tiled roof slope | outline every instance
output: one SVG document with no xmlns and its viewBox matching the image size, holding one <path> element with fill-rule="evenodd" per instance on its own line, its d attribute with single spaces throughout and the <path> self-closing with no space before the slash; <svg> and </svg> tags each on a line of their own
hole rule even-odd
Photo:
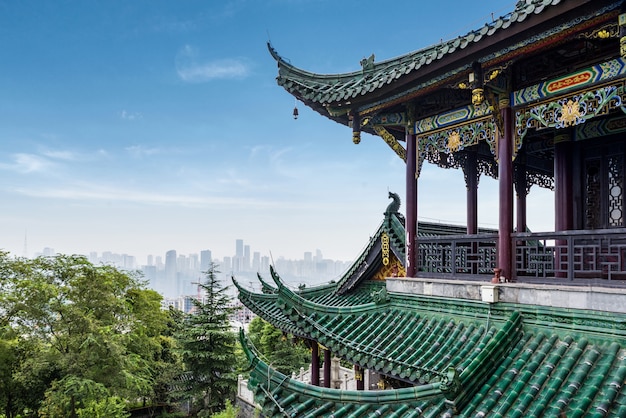
<svg viewBox="0 0 626 418">
<path fill-rule="evenodd" d="M 332 75 L 323 75 L 305 71 L 294 66 L 286 61 L 268 44 L 270 52 L 278 64 L 279 70 L 277 82 L 291 94 L 308 103 L 315 103 L 324 106 L 339 102 L 348 102 L 390 84 L 404 76 L 417 71 L 456 53 L 461 53 L 470 46 L 497 35 L 511 27 L 560 4 L 572 3 L 572 0 L 520 0 L 513 11 L 465 35 L 395 58 L 379 62 L 372 62 L 364 65 L 362 70 L 348 73 Z"/>
<path fill-rule="evenodd" d="M 294 381 L 269 369 L 249 351 L 252 367 L 250 385 L 263 409 L 264 416 L 358 417 L 365 416 L 408 417 L 426 416 L 497 417 L 562 417 L 626 417 L 626 318 L 620 315 L 506 304 L 489 305 L 475 302 L 410 295 L 390 294 L 384 303 L 345 307 L 321 306 L 302 299 L 280 287 L 278 304 L 286 317 L 341 357 L 367 368 L 415 383 L 411 389 L 356 392 L 313 387 Z"/>
<path fill-rule="evenodd" d="M 290 321 L 278 307 L 278 287 L 273 287 L 259 276 L 262 285 L 263 293 L 259 294 L 250 291 L 242 286 L 233 278 L 233 282 L 239 293 L 239 300 L 257 315 L 276 327 L 294 335 L 308 338 L 307 334 Z M 380 291 L 385 285 L 383 281 L 368 281 L 361 284 L 358 290 L 349 294 L 336 294 L 336 283 L 309 288 L 300 289 L 297 294 L 307 300 L 328 306 L 348 306 L 365 304 L 372 301 L 372 293 Z M 270 271 L 275 282 L 280 281 L 279 276 L 271 266 Z"/>
<path fill-rule="evenodd" d="M 303 298 L 280 284 L 276 303 L 286 317 L 307 335 L 348 361 L 413 384 L 426 384 L 444 380 L 450 367 L 464 371 L 473 362 L 477 353 L 483 351 L 490 343 L 498 331 L 494 321 L 490 326 L 470 321 L 458 322 L 452 316 L 444 317 L 435 313 L 428 314 L 416 312 L 406 306 L 390 304 L 390 298 L 384 288 L 373 296 L 374 301 L 366 304 L 345 306 L 326 306 Z M 507 344 L 502 344 L 504 337 L 499 337 L 500 344 L 497 350 L 506 350 Z M 513 342 L 520 336 L 513 334 L 507 337 L 506 341 Z"/>
</svg>

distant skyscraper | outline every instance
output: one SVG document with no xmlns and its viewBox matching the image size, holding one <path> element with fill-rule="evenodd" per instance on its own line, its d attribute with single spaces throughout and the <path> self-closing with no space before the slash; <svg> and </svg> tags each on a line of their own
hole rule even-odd
<svg viewBox="0 0 626 418">
<path fill-rule="evenodd" d="M 147 258 L 147 264 L 145 265 L 152 266 L 154 265 L 154 261 L 152 260 L 154 260 L 153 255 L 148 255 Z"/>
<path fill-rule="evenodd" d="M 244 243 L 242 239 L 237 239 L 236 242 L 236 252 L 235 256 L 238 257 L 243 257 L 244 255 Z"/>
<path fill-rule="evenodd" d="M 261 269 L 260 252 L 255 252 L 253 253 L 252 264 L 252 271 L 259 272 Z"/>
<path fill-rule="evenodd" d="M 209 268 L 210 264 L 212 260 L 212 255 L 210 250 L 204 250 L 200 252 L 200 271 L 202 272 L 206 272 Z"/>
<path fill-rule="evenodd" d="M 194 273 L 199 271 L 199 259 L 198 254 L 189 254 L 189 266 L 190 272 Z"/>
<path fill-rule="evenodd" d="M 168 284 L 174 283 L 176 279 L 177 265 L 177 255 L 176 250 L 171 250 L 166 252 L 165 269 L 165 277 Z"/>
<path fill-rule="evenodd" d="M 249 271 L 250 269 L 250 263 L 251 259 L 249 258 L 251 257 L 250 250 L 250 246 L 245 244 L 244 248 L 243 265 L 243 270 L 245 271 Z"/>
<path fill-rule="evenodd" d="M 226 273 L 233 270 L 232 262 L 231 257 L 224 257 L 223 262 L 219 269 L 221 272 L 225 272 Z"/>
</svg>

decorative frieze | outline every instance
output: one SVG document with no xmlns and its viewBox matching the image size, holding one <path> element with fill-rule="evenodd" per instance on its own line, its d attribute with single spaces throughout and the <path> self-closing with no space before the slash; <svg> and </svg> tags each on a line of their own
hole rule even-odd
<svg viewBox="0 0 626 418">
<path fill-rule="evenodd" d="M 517 110 L 515 116 L 515 149 L 520 150 L 523 139 L 529 129 L 541 130 L 547 128 L 561 129 L 582 124 L 595 117 L 608 114 L 611 110 L 620 109 L 624 110 L 624 81 L 600 87 L 596 89 L 558 98 L 551 101 L 544 102 Z"/>
<path fill-rule="evenodd" d="M 570 91 L 589 87 L 593 85 L 611 80 L 621 76 L 626 75 L 626 60 L 623 58 L 617 58 L 564 76 L 537 84 L 517 91 L 512 94 L 513 100 L 513 106 L 517 107 L 558 95 L 565 94 Z"/>
</svg>

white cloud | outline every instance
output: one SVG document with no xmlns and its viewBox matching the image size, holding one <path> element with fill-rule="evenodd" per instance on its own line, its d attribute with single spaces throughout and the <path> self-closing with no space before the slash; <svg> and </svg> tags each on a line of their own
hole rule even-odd
<svg viewBox="0 0 626 418">
<path fill-rule="evenodd" d="M 126 151 L 134 157 L 137 158 L 158 154 L 162 152 L 162 150 L 158 148 L 147 148 L 141 145 L 135 145 L 124 148 Z"/>
<path fill-rule="evenodd" d="M 19 153 L 13 155 L 13 163 L 5 164 L 0 164 L 0 169 L 8 170 L 23 173 L 41 172 L 46 171 L 54 165 L 47 159 L 33 154 Z"/>
<path fill-rule="evenodd" d="M 207 59 L 200 57 L 198 51 L 189 45 L 185 45 L 179 52 L 176 58 L 176 71 L 181 80 L 186 82 L 197 83 L 206 82 L 219 79 L 239 79 L 247 77 L 249 73 L 249 68 L 245 61 L 240 59 Z"/>
<path fill-rule="evenodd" d="M 151 205 L 208 208 L 237 208 L 258 209 L 284 206 L 276 201 L 255 199 L 247 197 L 211 196 L 203 196 L 145 192 L 134 190 L 104 186 L 75 185 L 73 186 L 60 187 L 32 188 L 18 187 L 13 189 L 14 192 L 25 196 L 48 199 L 58 199 L 88 202 L 93 201 L 109 201 L 121 203 L 133 203 Z"/>
<path fill-rule="evenodd" d="M 142 113 L 138 112 L 131 112 L 124 110 L 122 110 L 119 114 L 121 118 L 121 119 L 128 120 L 133 120 L 142 119 L 143 117 Z"/>
<path fill-rule="evenodd" d="M 42 154 L 52 159 L 63 160 L 68 161 L 72 161 L 77 159 L 77 155 L 74 153 L 70 151 L 58 151 L 46 150 L 48 151 L 43 151 Z"/>
</svg>

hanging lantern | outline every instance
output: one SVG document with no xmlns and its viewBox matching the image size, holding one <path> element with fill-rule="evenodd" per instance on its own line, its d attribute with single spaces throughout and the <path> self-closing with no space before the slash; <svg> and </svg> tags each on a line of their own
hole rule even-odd
<svg viewBox="0 0 626 418">
<path fill-rule="evenodd" d="M 299 115 L 298 111 L 297 106 L 294 106 L 293 113 L 293 117 L 294 119 L 298 119 L 298 115 Z"/>
</svg>

